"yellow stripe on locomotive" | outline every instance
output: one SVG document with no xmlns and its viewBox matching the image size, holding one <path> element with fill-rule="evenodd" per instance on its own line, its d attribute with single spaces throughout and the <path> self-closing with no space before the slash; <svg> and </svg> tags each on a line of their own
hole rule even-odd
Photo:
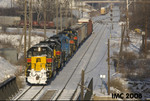
<svg viewBox="0 0 150 101">
<path fill-rule="evenodd" d="M 32 66 L 31 64 L 31 69 L 34 69 L 36 71 L 41 71 L 42 69 L 46 70 L 46 57 L 31 57 L 31 62 Z"/>
<path fill-rule="evenodd" d="M 56 50 L 54 49 L 53 53 L 54 51 L 54 57 L 56 57 Z"/>
</svg>

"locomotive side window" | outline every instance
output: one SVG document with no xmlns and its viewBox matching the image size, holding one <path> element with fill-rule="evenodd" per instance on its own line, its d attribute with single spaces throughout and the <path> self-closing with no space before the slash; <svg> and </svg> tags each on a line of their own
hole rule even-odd
<svg viewBox="0 0 150 101">
<path fill-rule="evenodd" d="M 32 54 L 31 50 L 30 52 L 29 50 L 27 57 L 30 58 L 31 58 Z"/>
</svg>

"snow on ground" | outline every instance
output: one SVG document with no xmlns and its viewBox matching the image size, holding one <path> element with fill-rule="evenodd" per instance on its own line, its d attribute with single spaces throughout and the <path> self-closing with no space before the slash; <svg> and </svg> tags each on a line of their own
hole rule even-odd
<svg viewBox="0 0 150 101">
<path fill-rule="evenodd" d="M 113 36 L 109 33 L 113 33 L 117 35 L 116 36 L 118 36 L 117 34 L 120 32 L 120 29 L 115 22 L 114 26 L 114 30 L 111 30 L 111 24 L 106 22 L 109 22 L 110 19 L 108 19 L 110 15 L 110 13 L 108 13 L 108 14 L 95 17 L 92 18 L 92 20 L 96 23 L 98 23 L 102 21 L 105 23 L 101 23 L 99 24 L 107 26 L 106 30 L 104 31 L 101 39 L 100 40 L 99 45 L 98 45 L 96 50 L 95 51 L 93 58 L 90 60 L 93 62 L 89 63 L 89 68 L 86 72 L 90 71 L 89 73 L 85 75 L 85 79 L 87 82 L 89 77 L 89 81 L 92 76 L 93 78 L 94 83 L 93 86 L 94 87 L 93 90 L 94 92 L 93 93 L 99 96 L 102 96 L 107 95 L 107 85 L 108 71 L 107 60 L 106 62 L 107 58 L 107 44 L 108 38 L 110 38 Z M 114 71 L 115 73 L 114 67 L 111 65 L 110 75 L 113 76 L 114 76 Z M 118 17 L 119 17 L 119 12 L 118 11 L 116 12 L 115 10 L 115 14 L 112 15 L 117 16 L 118 16 L 117 18 L 113 19 L 116 21 L 120 20 L 119 19 Z M 96 69 L 91 71 L 91 68 L 96 67 L 93 65 L 97 65 L 95 64 L 99 63 Z M 100 75 L 105 75 L 106 77 L 102 79 L 101 80 Z M 94 28 L 101 28 L 98 26 L 94 26 Z M 118 7 L 113 8 L 118 10 Z M 111 55 L 113 51 L 111 48 Z M 94 33 L 99 33 L 100 35 L 100 32 L 96 32 Z M 115 49 L 117 50 L 120 48 Z M 116 41 L 115 39 L 114 41 Z"/>
<path fill-rule="evenodd" d="M 118 77 L 114 79 L 118 79 L 118 81 L 120 81 L 123 85 L 123 87 L 129 92 L 127 93 L 132 93 L 136 94 L 134 93 L 141 94 L 142 97 L 140 98 L 143 100 L 145 100 L 145 98 L 149 98 L 150 96 L 150 80 L 146 80 L 140 81 L 141 80 L 133 81 L 129 80 L 125 78 L 120 78 Z M 111 90 L 116 92 L 119 93 L 124 93 L 126 92 L 121 92 L 117 89 L 113 87 L 111 87 Z"/>
<path fill-rule="evenodd" d="M 126 89 L 130 90 L 130 92 L 137 93 L 141 93 L 142 95 L 142 100 L 146 99 L 144 98 L 149 98 L 150 96 L 150 80 L 146 80 L 140 81 L 141 80 L 137 81 L 134 81 L 123 78 L 117 75 L 120 75 L 118 74 L 117 73 L 116 78 L 121 78 L 119 79 L 120 81 Z M 142 35 L 138 34 L 133 31 L 130 31 L 129 35 L 130 39 L 130 41 L 129 46 L 125 46 L 124 44 L 123 48 L 124 46 L 123 50 L 127 52 L 133 52 L 137 54 L 139 54 L 141 45 L 142 45 Z M 115 24 L 114 28 L 111 32 L 111 38 L 110 43 L 111 49 L 109 49 L 113 52 L 119 53 L 120 49 L 121 41 L 121 24 L 122 22 Z M 112 90 L 117 91 L 117 89 L 111 88 Z M 137 70 L 140 71 L 140 69 Z M 137 74 L 136 71 L 135 74 Z M 125 35 L 126 37 L 126 32 Z"/>
<path fill-rule="evenodd" d="M 17 69 L 15 66 L 11 65 L 8 61 L 1 57 L 0 58 L 0 83 L 7 79 L 11 76 L 14 76 L 15 72 Z"/>
<path fill-rule="evenodd" d="M 123 46 L 125 51 L 132 52 L 134 52 L 139 53 L 140 49 L 140 47 L 142 44 L 142 36 L 137 34 L 132 31 L 129 33 L 130 41 L 129 46 L 125 47 L 126 46 Z M 121 30 L 119 31 L 118 29 L 122 29 L 121 28 L 121 25 L 117 24 L 115 25 L 117 28 L 117 32 L 116 30 L 115 32 L 116 28 L 115 30 L 112 30 L 111 39 L 110 45 L 113 51 L 119 53 L 120 49 L 121 41 Z M 125 41 L 125 38 L 124 39 Z"/>
<path fill-rule="evenodd" d="M 17 48 L 18 46 L 19 48 L 19 44 L 21 39 L 21 35 L 17 35 L 7 34 L 0 34 L 0 41 L 7 43 L 10 42 L 13 46 Z M 43 40 L 44 40 L 44 38 L 40 36 L 36 35 L 32 36 L 31 37 L 31 46 Z M 22 42 L 22 47 L 24 43 L 24 37 L 23 35 Z M 27 37 L 27 42 L 28 40 L 28 35 Z"/>
<path fill-rule="evenodd" d="M 0 57 L 0 82 L 1 82 L 7 79 L 7 77 L 14 75 L 14 74 L 17 69 L 17 67 L 12 65 L 6 60 L 4 58 Z M 11 43 L 14 47 L 18 49 L 19 45 L 19 42 L 21 38 L 21 35 L 6 34 L 2 33 L 4 34 L 0 34 L 0 42 L 8 43 Z M 31 46 L 32 46 L 40 41 L 42 41 L 44 38 L 40 36 L 36 35 L 35 35 L 31 37 Z M 23 52 L 24 38 L 23 36 L 22 41 L 22 48 L 21 53 Z M 3 48 L 4 47 L 3 43 L 0 45 L 0 48 Z M 19 58 L 20 57 L 24 54 L 19 54 Z M 28 37 L 27 35 L 27 39 L 28 41 Z"/>
<path fill-rule="evenodd" d="M 6 30 L 6 32 L 10 33 L 14 33 L 21 34 L 23 33 L 23 28 L 14 28 L 8 27 Z M 40 29 L 34 28 L 31 30 L 31 33 L 39 35 L 44 35 L 44 29 Z M 56 34 L 56 29 L 46 29 L 46 36 L 49 37 Z M 29 32 L 27 28 L 27 30 L 27 35 Z M 3 31 L 1 30 L 0 30 L 1 33 Z M 1 27 L 0 29 L 2 29 Z"/>
<path fill-rule="evenodd" d="M 112 24 L 109 23 L 108 25 L 108 29 L 107 33 L 111 33 L 110 38 L 110 51 L 112 56 L 114 52 L 119 53 L 120 49 L 121 41 L 121 24 L 119 23 L 113 23 L 113 27 L 115 28 L 111 29 L 112 28 Z M 129 47 L 124 48 L 124 50 L 131 52 L 139 53 L 141 44 L 142 44 L 142 39 L 141 35 L 138 35 L 132 31 L 131 31 L 129 35 L 130 37 L 130 43 Z M 98 76 L 96 81 L 100 84 L 95 84 L 94 82 L 95 88 L 94 86 L 94 91 L 93 93 L 100 96 L 107 95 L 106 90 L 107 89 L 105 85 L 106 85 L 107 81 L 107 79 L 102 80 L 101 81 L 99 77 Z M 120 78 L 121 83 L 128 88 L 129 87 L 131 86 L 127 81 L 122 78 L 121 79 L 121 74 L 114 74 L 116 75 L 111 74 L 111 77 L 114 78 Z M 113 14 L 115 16 L 119 16 L 118 17 L 114 17 L 113 20 L 114 21 L 119 21 L 120 17 L 120 13 L 118 9 L 118 7 L 114 7 L 113 10 L 114 11 Z M 94 17 L 93 20 L 95 22 L 100 21 L 102 19 L 108 18 L 108 16 L 106 15 L 102 15 L 99 17 Z M 99 68 L 101 67 L 106 67 L 107 65 L 105 60 L 108 58 L 104 57 L 107 58 L 103 60 L 101 66 L 99 66 Z M 107 71 L 104 68 L 103 69 L 102 68 L 98 74 L 100 75 L 101 73 L 104 74 L 105 74 L 105 72 L 101 72 L 103 71 Z M 102 20 L 103 22 L 106 21 L 106 23 L 108 19 L 106 20 Z M 116 91 L 117 91 L 117 89 L 111 88 L 112 89 Z M 111 65 L 111 68 L 113 68 L 113 65 Z M 148 85 L 145 89 L 148 89 L 150 88 L 146 88 L 148 87 Z M 133 87 L 134 90 L 137 87 Z M 106 78 L 107 78 L 107 74 L 106 74 Z M 105 47 L 103 46 L 102 46 L 103 48 Z M 107 43 L 106 41 L 105 43 Z M 96 72 L 95 74 L 97 74 Z M 130 80 L 129 82 L 131 82 Z"/>
</svg>

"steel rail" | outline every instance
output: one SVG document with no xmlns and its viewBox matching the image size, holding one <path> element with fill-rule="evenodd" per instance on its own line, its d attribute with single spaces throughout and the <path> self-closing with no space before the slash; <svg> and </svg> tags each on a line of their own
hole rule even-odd
<svg viewBox="0 0 150 101">
<path fill-rule="evenodd" d="M 29 91 L 32 87 L 33 86 L 29 86 L 29 88 L 28 88 L 23 92 L 24 93 L 18 96 L 20 97 L 16 97 L 15 101 L 16 100 L 18 100 Z"/>
</svg>

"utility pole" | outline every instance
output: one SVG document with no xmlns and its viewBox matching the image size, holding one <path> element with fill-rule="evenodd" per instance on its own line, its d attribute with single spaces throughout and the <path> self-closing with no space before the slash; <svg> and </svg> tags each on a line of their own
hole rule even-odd
<svg viewBox="0 0 150 101">
<path fill-rule="evenodd" d="M 83 1 L 81 1 L 82 5 L 82 19 L 83 17 Z"/>
<path fill-rule="evenodd" d="M 56 0 L 56 34 L 58 34 L 58 0 Z"/>
<path fill-rule="evenodd" d="M 82 18 L 82 1 L 80 0 L 80 12 L 81 10 L 80 14 L 80 18 Z"/>
<path fill-rule="evenodd" d="M 84 100 L 84 86 L 83 88 L 84 84 L 84 70 L 82 70 L 81 77 L 81 87 L 80 85 L 81 89 L 81 100 Z"/>
<path fill-rule="evenodd" d="M 68 28 L 68 18 L 67 20 L 68 16 L 68 7 L 69 3 L 68 5 L 68 0 L 66 0 L 66 28 Z"/>
<path fill-rule="evenodd" d="M 129 6 L 129 2 L 130 1 L 126 0 L 126 4 L 127 8 L 126 6 L 127 10 L 126 12 L 127 20 L 127 28 L 126 26 L 127 30 L 127 38 L 129 42 L 129 17 L 128 12 Z"/>
<path fill-rule="evenodd" d="M 24 11 L 24 60 L 26 60 L 26 31 L 27 27 L 26 29 L 27 17 L 27 1 L 25 0 L 24 3 L 25 8 Z"/>
<path fill-rule="evenodd" d="M 121 42 L 119 55 L 119 61 L 122 57 L 122 53 L 123 47 L 124 36 L 125 32 L 125 27 L 122 23 L 121 28 L 122 32 L 121 30 L 122 33 L 121 38 Z"/>
<path fill-rule="evenodd" d="M 32 0 L 30 0 L 29 13 L 30 13 L 29 16 L 29 33 L 28 40 L 29 38 L 28 45 L 28 49 L 30 49 L 31 45 L 31 36 L 32 24 Z"/>
<path fill-rule="evenodd" d="M 112 26 L 112 30 L 113 28 L 113 19 L 112 8 L 111 8 L 110 12 L 111 10 L 110 18 Z"/>
<path fill-rule="evenodd" d="M 71 3 L 71 25 L 73 25 L 73 19 L 72 8 L 72 0 L 70 1 Z"/>
<path fill-rule="evenodd" d="M 78 5 L 77 9 L 78 13 L 78 20 L 80 17 L 80 8 L 79 10 L 80 1 L 77 1 L 77 5 Z"/>
<path fill-rule="evenodd" d="M 108 95 L 110 95 L 110 40 L 108 38 L 108 84 L 107 82 L 108 90 Z"/>
<path fill-rule="evenodd" d="M 76 1 L 77 4 L 76 5 L 77 8 L 76 8 L 78 12 L 77 18 L 78 16 L 78 19 L 80 14 L 79 9 L 79 1 Z"/>
<path fill-rule="evenodd" d="M 147 6 L 145 1 L 144 0 L 145 10 L 145 53 L 147 53 L 147 24 L 148 20 L 147 13 Z"/>
<path fill-rule="evenodd" d="M 13 1 L 11 0 L 11 9 L 12 7 L 13 3 L 12 5 Z"/>
<path fill-rule="evenodd" d="M 62 3 L 60 3 L 60 26 L 62 32 Z"/>
<path fill-rule="evenodd" d="M 46 38 L 46 0 L 44 0 L 44 41 Z"/>
</svg>

